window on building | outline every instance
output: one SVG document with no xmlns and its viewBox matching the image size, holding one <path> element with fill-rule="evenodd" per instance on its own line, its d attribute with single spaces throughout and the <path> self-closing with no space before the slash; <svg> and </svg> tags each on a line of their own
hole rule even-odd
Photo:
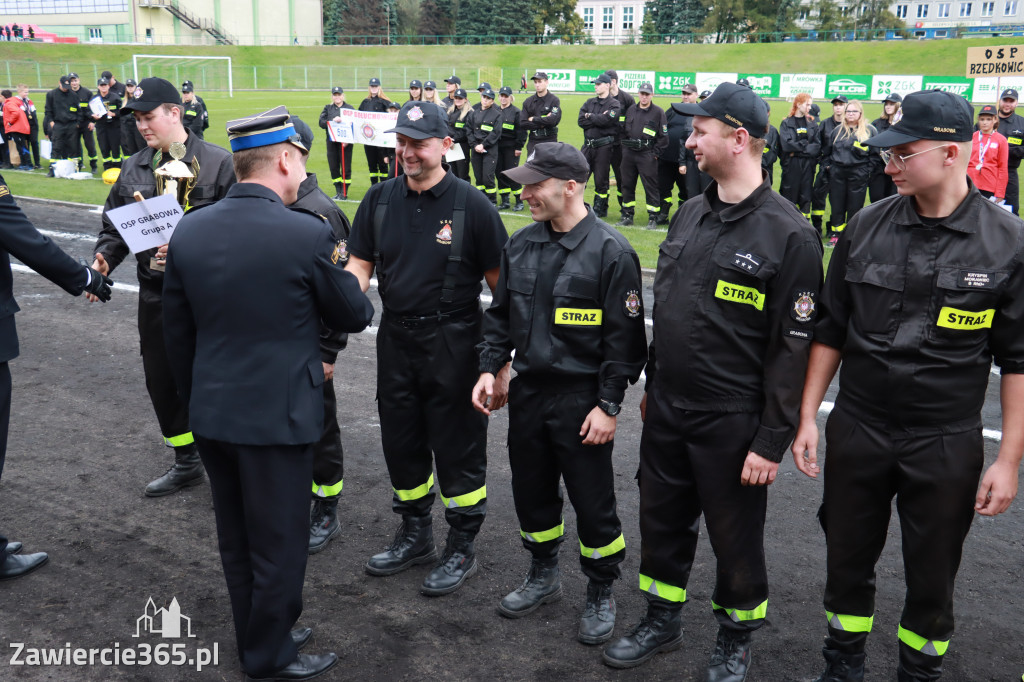
<svg viewBox="0 0 1024 682">
<path fill-rule="evenodd" d="M 982 2 L 981 7 L 981 16 L 988 17 L 993 16 L 994 12 L 994 1 L 990 1 L 986 2 Z"/>
<path fill-rule="evenodd" d="M 948 18 L 950 15 L 950 3 L 940 3 L 937 7 L 937 18 Z"/>
<path fill-rule="evenodd" d="M 852 8 L 848 6 L 842 6 L 840 7 L 841 15 L 845 17 L 849 15 Z"/>
<path fill-rule="evenodd" d="M 944 29 L 942 30 L 936 30 L 934 34 L 936 38 L 947 38 L 948 36 L 948 31 Z"/>
<path fill-rule="evenodd" d="M 98 27 L 91 27 L 87 30 L 89 31 L 89 41 L 102 41 L 102 28 Z"/>
<path fill-rule="evenodd" d="M 801 21 L 806 21 L 808 18 L 809 14 L 807 9 L 801 9 L 799 10 L 798 19 Z"/>
<path fill-rule="evenodd" d="M 928 14 L 928 5 L 924 4 L 917 4 L 917 18 L 927 18 Z"/>
<path fill-rule="evenodd" d="M 594 27 L 594 7 L 584 7 L 583 10 L 583 15 L 584 29 L 588 30 L 592 30 Z"/>
<path fill-rule="evenodd" d="M 904 19 L 907 17 L 908 9 L 908 5 L 904 4 L 896 5 L 896 14 L 897 18 Z"/>
<path fill-rule="evenodd" d="M 1018 0 L 1006 0 L 1004 7 L 1004 16 L 1014 16 L 1017 14 L 1018 4 Z"/>
<path fill-rule="evenodd" d="M 622 14 L 622 28 L 625 30 L 630 30 L 634 28 L 634 7 L 623 7 Z"/>
<path fill-rule="evenodd" d="M 972 2 L 961 2 L 959 8 L 959 17 L 967 17 L 971 16 L 972 10 Z"/>
<path fill-rule="evenodd" d="M 604 7 L 603 12 L 602 29 L 607 30 L 613 29 L 614 19 L 614 7 Z"/>
</svg>

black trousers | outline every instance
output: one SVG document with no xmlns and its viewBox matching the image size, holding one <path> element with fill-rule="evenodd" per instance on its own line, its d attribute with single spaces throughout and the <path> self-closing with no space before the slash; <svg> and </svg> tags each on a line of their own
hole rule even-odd
<svg viewBox="0 0 1024 682">
<path fill-rule="evenodd" d="M 180 399 L 175 382 L 168 363 L 163 331 L 162 300 L 161 293 L 143 285 L 139 290 L 138 321 L 141 352 L 146 385 L 165 442 L 168 446 L 177 447 L 190 446 L 194 441 L 189 425 L 188 405 Z"/>
<path fill-rule="evenodd" d="M 5 460 L 9 429 L 12 392 L 12 380 L 8 362 L 1 362 L 0 367 L 0 480 L 2 476 Z M 0 557 L 4 556 L 8 542 L 6 537 L 0 532 Z"/>
<path fill-rule="evenodd" d="M 681 205 L 688 198 L 686 184 L 686 175 L 679 174 L 679 165 L 673 161 L 667 161 L 659 159 L 657 163 L 659 192 L 661 196 L 661 214 L 666 217 L 670 217 L 673 205 L 677 203 Z M 672 196 L 675 188 L 678 198 Z"/>
<path fill-rule="evenodd" d="M 658 162 L 652 149 L 634 150 L 626 148 L 622 150 L 621 170 L 620 185 L 620 203 L 624 211 L 628 209 L 631 215 L 635 213 L 636 203 L 636 187 L 638 176 L 643 185 L 646 201 L 646 208 L 650 220 L 658 220 L 661 214 L 661 196 L 658 184 Z"/>
<path fill-rule="evenodd" d="M 460 145 L 465 158 L 461 160 L 449 163 L 455 176 L 468 182 L 470 181 L 469 168 L 470 163 L 469 161 L 471 153 L 468 145 L 464 142 L 453 143 L 453 147 L 456 145 Z"/>
<path fill-rule="evenodd" d="M 487 417 L 475 411 L 468 397 L 478 377 L 475 345 L 480 339 L 481 314 L 443 324 L 410 329 L 401 326 L 385 311 L 377 337 L 377 396 L 382 436 L 382 446 L 394 492 L 392 509 L 400 515 L 429 516 L 434 497 L 432 463 L 435 467 L 447 521 L 453 528 L 475 534 L 482 524 L 486 511 L 486 441 Z"/>
<path fill-rule="evenodd" d="M 878 170 L 877 167 L 871 173 L 868 183 L 868 187 L 870 203 L 876 202 L 898 193 L 891 177 L 884 173 L 884 170 Z"/>
<path fill-rule="evenodd" d="M 618 139 L 613 144 L 610 165 L 616 181 L 616 195 L 621 208 L 623 205 L 623 194 L 622 189 L 623 179 L 621 166 L 622 166 L 623 149 Z"/>
<path fill-rule="evenodd" d="M 367 161 L 368 169 L 368 173 L 371 185 L 388 179 L 388 166 L 384 159 L 394 154 L 394 150 L 386 148 L 369 145 L 363 145 Z"/>
<path fill-rule="evenodd" d="M 558 141 L 558 137 L 557 134 L 541 138 L 536 138 L 531 131 L 530 137 L 526 146 L 527 157 L 533 151 L 537 144 L 549 143 Z"/>
<path fill-rule="evenodd" d="M 485 194 L 492 203 L 496 201 L 497 189 L 495 181 L 495 176 L 498 160 L 498 147 L 487 149 L 483 154 L 472 150 L 471 161 L 475 182 L 475 186 Z"/>
<path fill-rule="evenodd" d="M 523 545 L 541 562 L 554 561 L 564 537 L 563 499 L 559 482 L 562 478 L 576 514 L 582 570 L 590 579 L 607 584 L 621 576 L 619 565 L 625 557 L 625 544 L 620 521 L 617 515 L 612 461 L 613 441 L 603 445 L 583 445 L 579 432 L 588 414 L 597 405 L 596 378 L 592 389 L 560 392 L 531 385 L 528 379 L 517 377 L 510 386 L 508 446 L 514 499 Z"/>
<path fill-rule="evenodd" d="M 764 549 L 764 530 L 767 496 L 767 486 L 741 486 L 740 478 L 749 447 L 759 427 L 760 415 L 752 413 L 721 413 L 688 411 L 672 406 L 655 385 L 647 394 L 647 410 L 641 438 L 639 475 L 641 548 L 640 588 L 647 592 L 678 603 L 686 601 L 686 589 L 696 550 L 702 512 L 717 561 L 716 586 L 711 600 L 716 618 L 721 625 L 732 630 L 755 630 L 763 624 L 767 607 L 768 587 Z"/>
<path fill-rule="evenodd" d="M 101 125 L 96 126 L 97 137 L 102 158 L 103 166 L 104 170 L 115 167 L 120 167 L 121 160 L 120 141 L 121 130 L 119 124 Z"/>
<path fill-rule="evenodd" d="M 792 156 L 787 159 L 783 167 L 779 193 L 788 200 L 794 203 L 805 216 L 810 216 L 815 160 L 805 156 Z"/>
<path fill-rule="evenodd" d="M 55 123 L 51 129 L 50 138 L 52 144 L 51 155 L 51 160 L 72 159 L 80 159 L 76 137 L 78 133 L 77 125 L 68 123 Z"/>
<path fill-rule="evenodd" d="M 1005 202 L 1013 207 L 1012 214 L 1020 216 L 1020 203 L 1019 168 L 1010 168 L 1008 174 L 1008 180 L 1005 197 Z"/>
<path fill-rule="evenodd" d="M 601 147 L 595 147 L 585 143 L 582 150 L 591 170 L 591 175 L 594 181 L 595 199 L 602 199 L 607 202 L 609 193 L 611 161 L 615 146 L 609 143 Z"/>
<path fill-rule="evenodd" d="M 325 498 L 337 498 L 342 490 L 344 470 L 344 457 L 337 414 L 337 400 L 333 378 L 323 383 L 324 408 L 323 421 L 324 425 L 321 438 L 314 446 L 312 493 L 314 497 Z"/>
<path fill-rule="evenodd" d="M 95 142 L 93 132 L 88 129 L 87 125 L 78 128 L 75 138 L 75 158 L 85 160 L 82 153 L 83 142 L 88 155 L 87 160 L 92 168 L 96 168 L 98 160 Z"/>
<path fill-rule="evenodd" d="M 829 193 L 832 212 L 830 222 L 833 230 L 842 231 L 846 225 L 864 205 L 867 194 L 870 171 L 870 165 L 866 163 L 861 165 L 847 166 L 833 164 L 830 170 Z"/>
<path fill-rule="evenodd" d="M 341 183 L 347 185 L 351 182 L 352 172 L 352 162 L 353 146 L 350 144 L 346 144 L 328 141 L 326 142 L 327 158 L 331 176 L 331 183 Z"/>
<path fill-rule="evenodd" d="M 510 196 L 517 197 L 522 188 L 520 184 L 506 177 L 501 171 L 516 168 L 519 164 L 520 157 L 515 154 L 518 149 L 514 146 L 501 146 L 499 143 L 496 172 L 498 187 L 497 193 L 499 198 L 504 202 L 509 200 Z"/>
<path fill-rule="evenodd" d="M 33 165 L 37 168 L 41 166 L 41 160 L 38 136 L 38 126 L 34 126 L 30 128 L 30 132 L 27 137 L 26 142 L 31 151 Z"/>
<path fill-rule="evenodd" d="M 308 489 L 313 450 L 311 445 L 239 445 L 200 437 L 198 441 L 199 453 L 209 477 L 216 519 L 219 548 L 233 615 L 238 652 L 244 672 L 256 677 L 269 677 L 296 659 L 298 652 L 289 634 L 302 612 L 302 592 L 308 553 L 309 500 Z"/>
<path fill-rule="evenodd" d="M 904 630 L 928 642 L 948 642 L 954 629 L 953 594 L 964 542 L 975 515 L 974 502 L 984 460 L 983 439 L 980 427 L 963 432 L 917 435 L 886 427 L 856 415 L 838 403 L 827 420 L 823 502 L 819 516 L 827 540 L 827 576 L 823 605 L 828 613 L 830 639 L 849 651 L 863 651 L 875 609 L 875 566 L 886 542 L 893 496 L 901 523 L 905 577 L 907 585 L 906 599 L 900 622 L 901 644 L 916 638 L 903 636 Z M 934 669 L 941 665 L 941 656 L 925 655 L 913 679 L 938 679 Z M 901 664 L 907 667 L 908 661 L 901 654 Z"/>
<path fill-rule="evenodd" d="M 812 202 L 811 213 L 812 219 L 818 219 L 816 225 L 820 224 L 825 212 L 826 206 L 826 200 L 830 199 L 830 184 L 832 180 L 832 171 L 835 166 L 827 166 L 822 163 L 814 180 L 812 191 Z M 833 215 L 830 221 L 836 225 L 835 211 L 833 206 Z"/>
</svg>

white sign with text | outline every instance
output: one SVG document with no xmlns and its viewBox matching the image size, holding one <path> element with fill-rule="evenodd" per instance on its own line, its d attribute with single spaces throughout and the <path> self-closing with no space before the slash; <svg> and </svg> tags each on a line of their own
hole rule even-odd
<svg viewBox="0 0 1024 682">
<path fill-rule="evenodd" d="M 161 195 L 150 199 L 133 203 L 108 211 L 107 215 L 133 253 L 138 253 L 162 246 L 168 243 L 174 230 L 184 213 L 173 195 Z"/>
</svg>

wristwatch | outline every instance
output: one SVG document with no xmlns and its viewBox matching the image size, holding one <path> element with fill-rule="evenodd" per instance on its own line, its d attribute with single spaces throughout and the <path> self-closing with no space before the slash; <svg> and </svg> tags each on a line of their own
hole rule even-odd
<svg viewBox="0 0 1024 682">
<path fill-rule="evenodd" d="M 621 405 L 618 403 L 612 402 L 605 399 L 599 399 L 598 403 L 598 407 L 608 415 L 614 417 L 620 413 L 621 409 Z"/>
</svg>

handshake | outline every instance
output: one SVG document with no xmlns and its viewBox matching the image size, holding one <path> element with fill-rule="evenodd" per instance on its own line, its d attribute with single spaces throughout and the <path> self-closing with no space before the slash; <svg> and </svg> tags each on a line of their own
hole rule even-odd
<svg viewBox="0 0 1024 682">
<path fill-rule="evenodd" d="M 110 301 L 111 296 L 111 286 L 114 282 L 108 277 L 97 270 L 83 263 L 88 279 L 84 289 L 90 301 L 94 301 L 98 300 L 104 302 Z"/>
</svg>

